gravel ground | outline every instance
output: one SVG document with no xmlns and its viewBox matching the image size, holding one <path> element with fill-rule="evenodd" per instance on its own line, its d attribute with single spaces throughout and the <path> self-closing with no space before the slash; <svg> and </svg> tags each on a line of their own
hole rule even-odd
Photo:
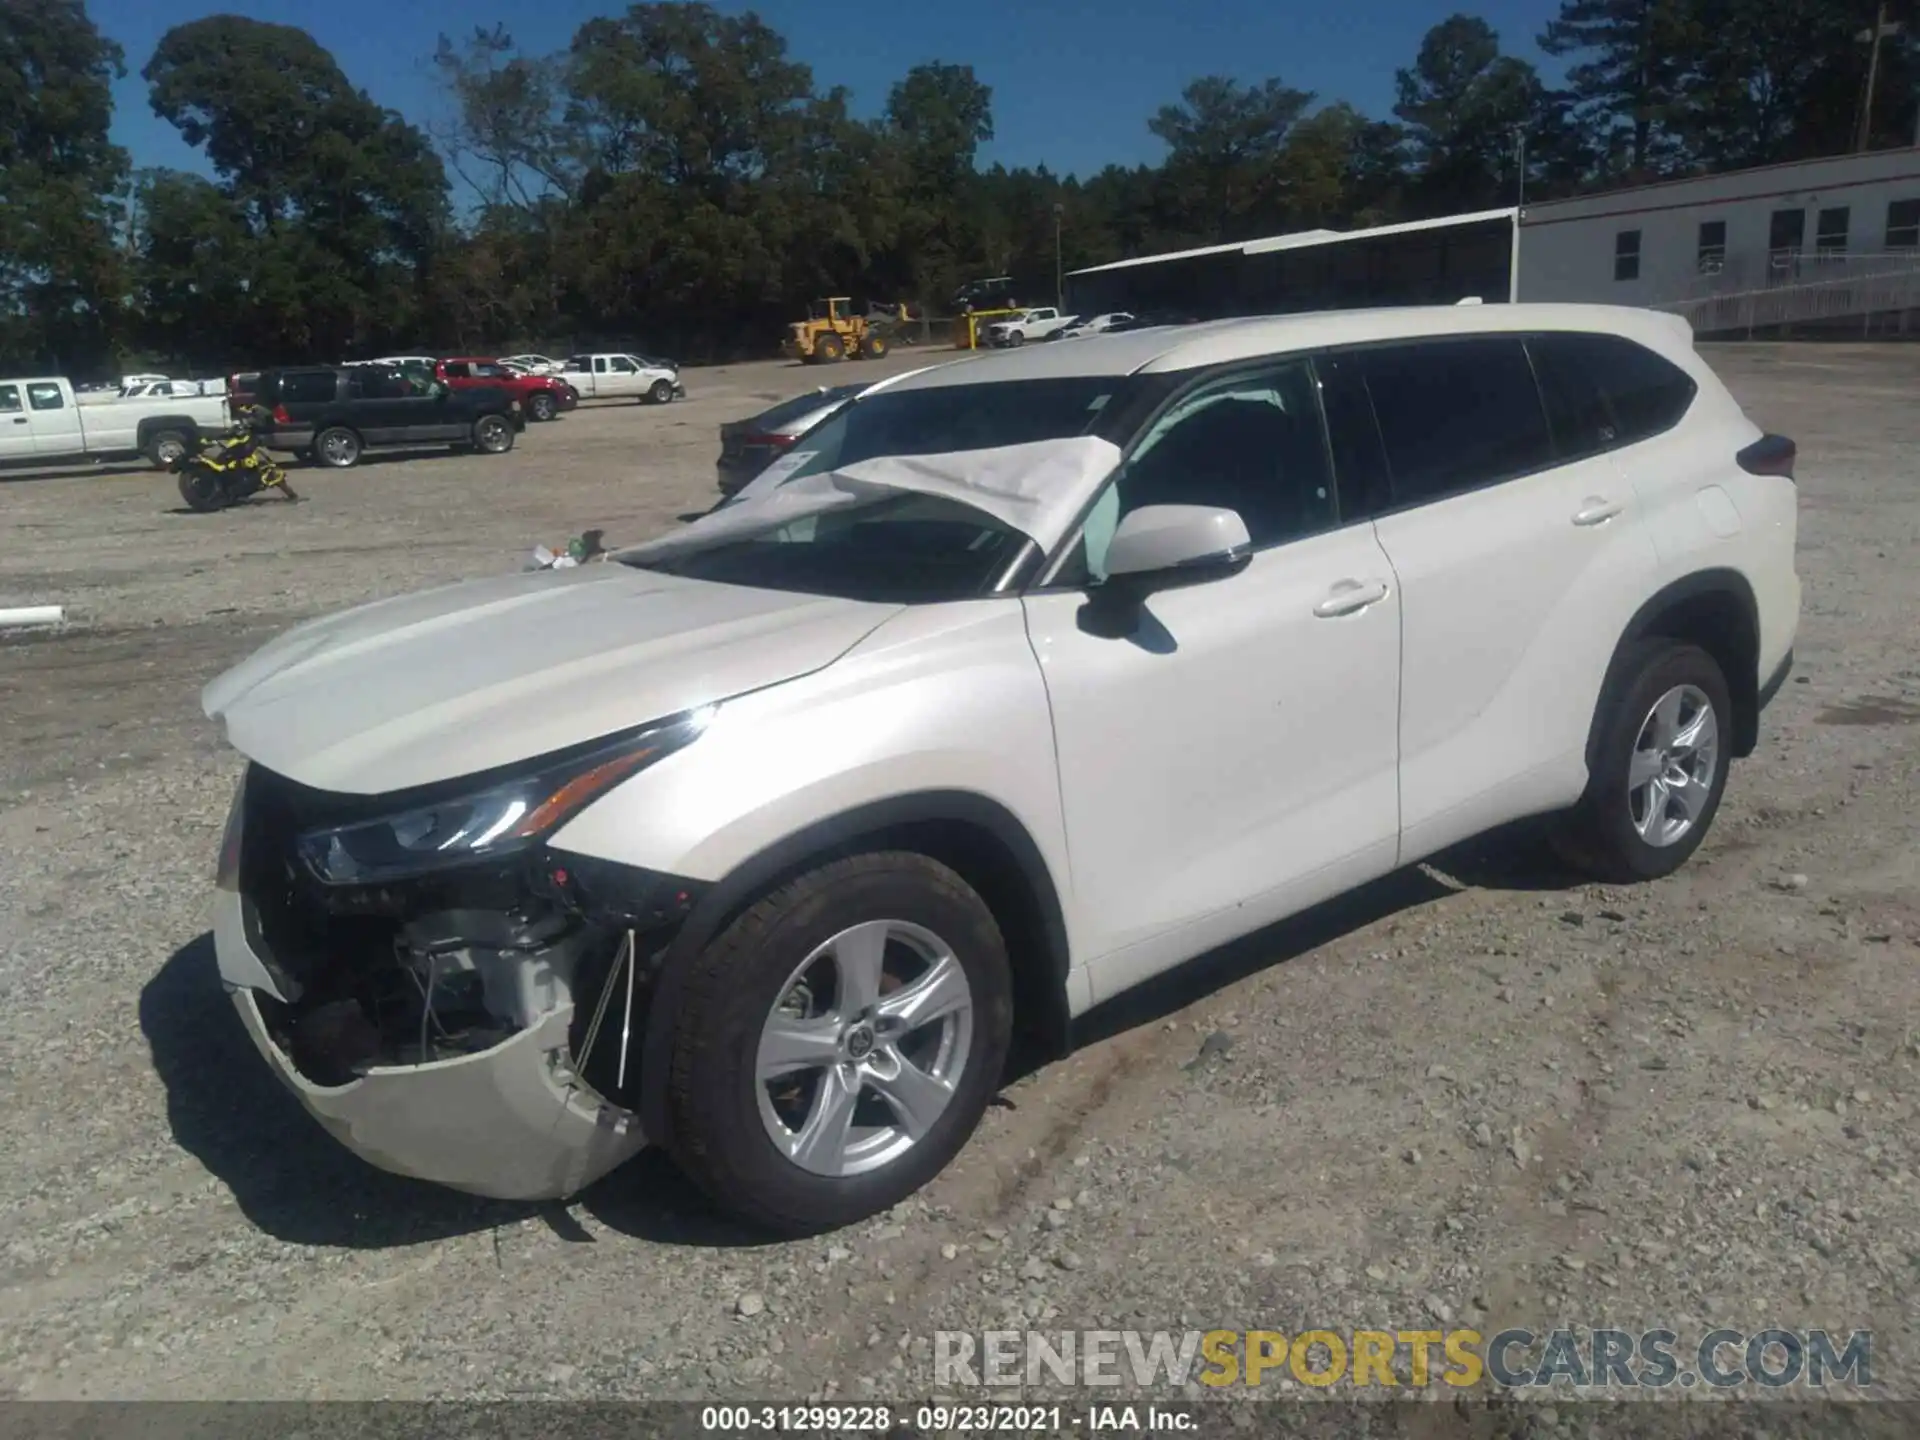
<svg viewBox="0 0 1920 1440">
<path fill-rule="evenodd" d="M 525 434 L 510 456 L 380 459 L 348 474 L 302 474 L 303 506 L 263 501 L 215 518 L 181 514 L 169 480 L 144 471 L 6 480 L 0 603 L 63 602 L 79 623 L 63 635 L 0 641 L 0 1070 L 11 1102 L 0 1182 L 0 1396 L 65 1398 L 924 1396 L 934 1329 L 1506 1326 L 1871 1327 L 1882 1394 L 1920 1394 L 1913 1284 L 1920 1263 L 1917 756 L 1920 503 L 1910 460 L 1920 442 L 1920 350 L 1782 346 L 1717 349 L 1712 358 L 1756 419 L 1801 441 L 1804 607 L 1796 676 L 1768 714 L 1762 751 L 1737 768 L 1711 841 L 1678 878 L 1632 890 L 1570 885 L 1523 835 L 1480 843 L 1241 945 L 1099 1016 L 1077 1055 L 1013 1082 L 955 1168 L 895 1214 L 821 1241 L 762 1244 L 715 1221 L 663 1163 L 645 1155 L 565 1208 L 496 1205 L 381 1175 L 333 1144 L 270 1079 L 218 990 L 206 921 L 212 860 L 236 764 L 194 703 L 203 681 L 296 619 L 434 582 L 517 567 L 529 548 L 599 524 L 615 542 L 638 539 L 711 502 L 716 425 L 813 381 L 790 367 L 744 366 L 689 374 L 690 399 L 673 407 L 591 407 Z"/>
</svg>

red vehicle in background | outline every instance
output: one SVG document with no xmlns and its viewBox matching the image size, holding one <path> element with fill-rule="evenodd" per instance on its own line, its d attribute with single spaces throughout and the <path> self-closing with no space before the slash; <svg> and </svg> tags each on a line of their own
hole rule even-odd
<svg viewBox="0 0 1920 1440">
<path fill-rule="evenodd" d="M 490 357 L 449 357 L 435 365 L 435 376 L 454 390 L 488 387 L 502 389 L 520 402 L 527 417 L 534 421 L 547 421 L 578 406 L 579 394 L 571 385 L 557 378 L 524 374 Z"/>
</svg>

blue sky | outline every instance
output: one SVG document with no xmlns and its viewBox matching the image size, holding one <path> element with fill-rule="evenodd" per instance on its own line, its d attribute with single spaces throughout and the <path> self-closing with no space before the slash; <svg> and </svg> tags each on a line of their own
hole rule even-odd
<svg viewBox="0 0 1920 1440">
<path fill-rule="evenodd" d="M 719 0 L 728 12 L 753 8 L 788 39 L 794 57 L 811 65 L 818 85 L 848 85 L 860 114 L 877 112 L 891 83 L 914 64 L 934 59 L 971 64 L 992 89 L 997 134 L 982 159 L 1087 174 L 1107 163 L 1154 162 L 1164 149 L 1144 128 L 1147 117 L 1197 75 L 1217 73 L 1251 81 L 1278 74 L 1288 83 L 1384 116 L 1392 106 L 1394 69 L 1411 63 L 1423 33 L 1454 8 L 1445 0 L 1369 0 L 1288 5 L 1259 0 L 917 0 L 893 6 L 866 0 L 767 0 L 752 6 Z M 230 7 L 255 18 L 303 26 L 335 55 L 352 82 L 421 125 L 448 118 L 429 60 L 441 31 L 458 36 L 501 19 L 529 50 L 562 49 L 582 20 L 625 7 L 593 0 L 552 0 L 494 8 L 485 0 L 253 0 Z M 219 0 L 90 0 L 95 23 L 125 48 L 129 73 L 116 89 L 115 138 L 130 149 L 136 164 L 203 168 L 170 127 L 152 115 L 139 73 L 167 28 L 221 9 Z M 1499 31 L 1504 49 L 1542 63 L 1532 41 L 1557 6 L 1554 0 L 1485 0 L 1460 7 L 1483 16 Z"/>
</svg>

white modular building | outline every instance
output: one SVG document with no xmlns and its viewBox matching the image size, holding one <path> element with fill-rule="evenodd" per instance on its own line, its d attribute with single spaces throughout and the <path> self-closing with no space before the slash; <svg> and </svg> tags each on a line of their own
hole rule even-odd
<svg viewBox="0 0 1920 1440">
<path fill-rule="evenodd" d="M 1520 301 L 1618 303 L 1684 314 L 1701 335 L 1834 323 L 1906 330 L 1920 308 L 1920 149 L 1907 147 L 1678 180 L 1590 195 L 1348 232 L 1316 230 L 1115 262 L 1067 275 L 1068 307 L 1080 313 L 1121 310 L 1173 319 L 1200 319 L 1380 305 Z"/>
</svg>

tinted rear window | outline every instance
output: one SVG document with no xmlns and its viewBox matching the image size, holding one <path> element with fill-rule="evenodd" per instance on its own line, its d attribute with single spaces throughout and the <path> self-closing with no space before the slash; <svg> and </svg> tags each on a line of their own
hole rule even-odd
<svg viewBox="0 0 1920 1440">
<path fill-rule="evenodd" d="M 1518 336 L 1429 341 L 1365 352 L 1365 373 L 1387 456 L 1393 501 L 1396 506 L 1422 503 L 1548 467 L 1554 460 L 1552 439 L 1525 347 Z"/>
<path fill-rule="evenodd" d="M 1698 389 L 1693 379 L 1664 358 L 1634 342 L 1612 335 L 1548 334 L 1529 341 L 1563 458 L 1573 458 L 1647 439 L 1676 425 L 1690 406 Z"/>
<path fill-rule="evenodd" d="M 1675 365 L 1642 346 L 1617 336 L 1583 336 L 1584 362 L 1592 367 L 1611 406 L 1621 446 L 1657 435 L 1677 424 L 1694 400 L 1698 388 L 1694 381 Z"/>
<path fill-rule="evenodd" d="M 276 377 L 272 397 L 281 403 L 319 403 L 333 400 L 337 392 L 337 380 L 332 372 L 286 372 Z"/>
<path fill-rule="evenodd" d="M 773 406 L 753 418 L 754 427 L 763 431 L 776 431 L 835 403 L 860 387 L 837 387 L 827 392 L 813 391 Z"/>
</svg>

